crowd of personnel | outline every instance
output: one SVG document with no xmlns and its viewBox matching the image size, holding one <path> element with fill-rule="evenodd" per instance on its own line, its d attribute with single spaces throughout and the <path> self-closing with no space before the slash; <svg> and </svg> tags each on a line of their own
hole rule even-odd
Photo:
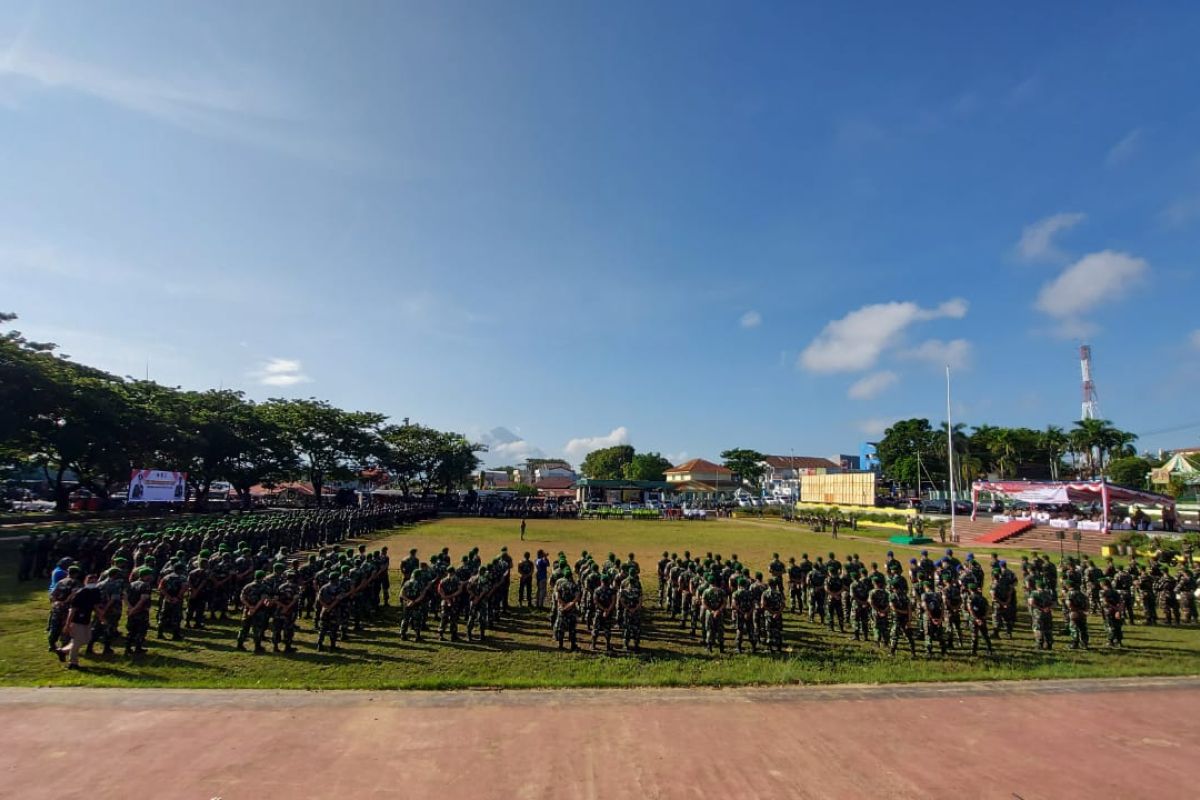
<svg viewBox="0 0 1200 800">
<path fill-rule="evenodd" d="M 1024 557 L 1013 567 L 993 553 L 986 566 L 969 553 L 961 560 L 949 549 L 935 561 L 926 550 L 904 564 L 890 550 L 883 564 L 862 562 L 856 554 L 782 560 L 776 553 L 760 572 L 733 556 L 663 553 L 657 567 L 659 610 L 709 651 L 725 651 L 727 631 L 738 650 L 783 652 L 785 613 L 894 653 L 904 645 L 915 656 L 920 641 L 927 656 L 957 648 L 992 653 L 995 638 L 1012 637 L 1022 599 L 1028 608 L 1037 648 L 1053 649 L 1056 612 L 1073 649 L 1090 646 L 1089 617 L 1100 617 L 1109 647 L 1122 647 L 1124 625 L 1195 623 L 1197 579 L 1189 563 L 1174 573 L 1165 561 L 1096 564 L 1089 558 Z M 69 534 L 52 537 L 51 555 L 61 557 L 52 570 L 47 645 L 59 658 L 77 664 L 80 651 L 112 653 L 125 617 L 124 653 L 144 654 L 153 612 L 157 637 L 182 639 L 187 631 L 238 615 L 237 648 L 294 650 L 300 620 L 311 620 L 318 650 L 332 650 L 370 625 L 387 624 L 379 610 L 392 604 L 389 551 L 342 545 L 346 539 L 400 523 L 412 510 L 385 507 L 337 511 L 304 511 L 205 519 L 152 531 L 136 528 L 109 535 Z M 439 640 L 484 641 L 509 612 L 514 579 L 518 604 L 547 611 L 550 632 L 558 648 L 578 649 L 580 629 L 590 635 L 592 649 L 614 650 L 614 636 L 630 651 L 640 651 L 646 618 L 641 568 L 634 554 L 600 558 L 585 551 L 573 563 L 561 551 L 553 560 L 543 550 L 514 559 L 504 547 L 489 559 L 476 547 L 456 558 L 445 548 L 424 560 L 414 548 L 399 563 L 399 636 L 421 641 L 435 629 Z M 44 568 L 34 539 L 30 572 Z"/>
</svg>

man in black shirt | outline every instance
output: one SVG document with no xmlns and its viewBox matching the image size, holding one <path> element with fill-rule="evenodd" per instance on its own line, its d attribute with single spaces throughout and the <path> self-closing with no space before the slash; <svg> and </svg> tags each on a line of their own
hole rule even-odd
<svg viewBox="0 0 1200 800">
<path fill-rule="evenodd" d="M 67 647 L 57 649 L 56 654 L 61 662 L 69 658 L 68 669 L 79 669 L 79 651 L 90 643 L 92 618 L 95 609 L 103 599 L 102 594 L 97 585 L 96 575 L 89 575 L 84 586 L 73 593 L 68 602 L 68 612 L 63 631 L 71 638 Z"/>
</svg>

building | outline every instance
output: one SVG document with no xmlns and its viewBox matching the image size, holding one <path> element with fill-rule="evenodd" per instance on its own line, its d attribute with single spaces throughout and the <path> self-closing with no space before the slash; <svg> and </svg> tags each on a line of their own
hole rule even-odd
<svg viewBox="0 0 1200 800">
<path fill-rule="evenodd" d="M 842 470 L 841 466 L 826 458 L 807 456 L 790 456 L 768 455 L 759 463 L 764 467 L 763 488 L 765 493 L 775 496 L 786 496 L 798 500 L 800 496 L 800 485 L 804 477 L 811 475 L 834 474 Z"/>
<path fill-rule="evenodd" d="M 567 461 L 559 459 L 531 459 L 518 468 L 519 477 L 513 479 L 519 482 L 532 485 L 536 485 L 539 481 L 550 478 L 569 478 L 574 481 L 578 476 Z"/>
<path fill-rule="evenodd" d="M 575 498 L 575 479 L 571 477 L 546 477 L 537 481 L 534 486 L 539 496 L 548 499 Z"/>
<path fill-rule="evenodd" d="M 508 472 L 504 470 L 492 470 L 484 469 L 479 472 L 476 483 L 478 488 L 482 490 L 497 489 L 508 489 L 513 487 L 518 482 L 513 480 L 513 476 Z"/>
<path fill-rule="evenodd" d="M 735 492 L 742 486 L 741 482 L 736 480 L 732 471 L 725 467 L 703 459 L 693 459 L 665 471 L 664 476 L 673 491 L 677 493 L 683 501 L 688 503 L 705 502 L 712 503 L 732 501 Z"/>
<path fill-rule="evenodd" d="M 872 442 L 865 442 L 860 445 L 859 462 L 859 469 L 879 472 L 881 465 L 877 451 L 878 443 Z"/>
<path fill-rule="evenodd" d="M 581 478 L 572 483 L 576 500 L 582 506 L 589 504 L 613 504 L 632 503 L 645 504 L 652 501 L 663 501 L 671 499 L 674 492 L 674 485 L 664 481 L 647 481 L 618 479 L 612 480 Z"/>
</svg>

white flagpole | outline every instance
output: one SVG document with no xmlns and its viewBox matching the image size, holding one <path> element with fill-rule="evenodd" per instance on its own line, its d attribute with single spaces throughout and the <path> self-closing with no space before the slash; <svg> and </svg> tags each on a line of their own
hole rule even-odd
<svg viewBox="0 0 1200 800">
<path fill-rule="evenodd" d="M 957 542 L 955 503 L 955 486 L 953 444 L 953 428 L 951 415 L 950 374 L 950 368 L 947 364 L 946 369 L 947 424 L 948 452 L 948 471 L 950 502 L 951 528 L 951 542 Z"/>
</svg>

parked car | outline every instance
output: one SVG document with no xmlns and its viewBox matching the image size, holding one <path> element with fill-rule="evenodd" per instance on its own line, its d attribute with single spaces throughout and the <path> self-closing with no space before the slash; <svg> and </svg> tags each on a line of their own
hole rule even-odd
<svg viewBox="0 0 1200 800">
<path fill-rule="evenodd" d="M 950 514 L 950 506 L 949 501 L 938 499 L 928 499 L 920 502 L 918 509 L 921 513 L 932 514 Z"/>
<path fill-rule="evenodd" d="M 954 505 L 955 513 L 959 515 L 971 515 L 973 512 L 973 505 L 970 501 L 962 500 L 955 500 Z"/>
</svg>

